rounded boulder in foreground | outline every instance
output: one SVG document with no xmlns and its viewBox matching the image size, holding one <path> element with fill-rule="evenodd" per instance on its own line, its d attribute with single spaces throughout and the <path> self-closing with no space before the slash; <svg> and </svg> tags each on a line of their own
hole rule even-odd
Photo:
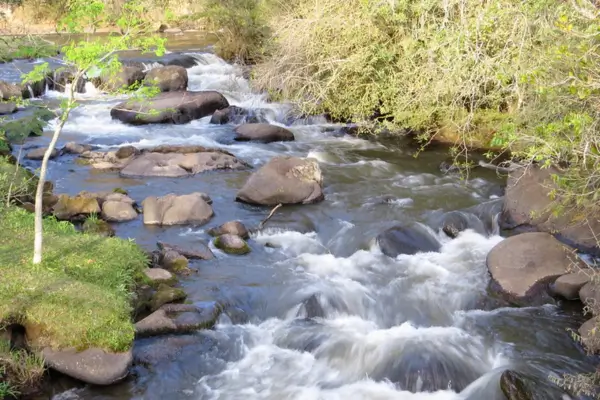
<svg viewBox="0 0 600 400">
<path fill-rule="evenodd" d="M 236 137 L 235 138 L 236 141 L 252 141 L 266 143 L 281 141 L 294 141 L 295 138 L 292 132 L 285 128 L 279 126 L 263 123 L 247 123 L 239 126 L 235 128 Z"/>
<path fill-rule="evenodd" d="M 526 233 L 510 237 L 497 244 L 489 253 L 487 259 L 487 266 L 496 289 L 509 301 L 518 305 L 540 304 L 550 300 L 548 293 L 548 285 L 554 282 L 556 278 L 567 273 L 568 269 L 576 259 L 571 248 L 563 244 L 547 233 L 535 232 L 537 233 Z"/>
</svg>

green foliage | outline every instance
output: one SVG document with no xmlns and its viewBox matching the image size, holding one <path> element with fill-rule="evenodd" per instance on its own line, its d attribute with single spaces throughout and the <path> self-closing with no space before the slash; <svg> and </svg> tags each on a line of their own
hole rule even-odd
<svg viewBox="0 0 600 400">
<path fill-rule="evenodd" d="M 28 36 L 10 36 L 0 37 L 0 62 L 9 62 L 15 59 L 35 59 L 56 56 L 58 52 L 58 48 L 53 44 L 39 37 L 27 35 Z"/>
<path fill-rule="evenodd" d="M 28 136 L 40 136 L 43 134 L 43 130 L 47 123 L 57 115 L 45 108 L 36 108 L 32 114 L 21 118 L 4 122 L 0 127 L 0 135 L 7 143 L 22 143 Z"/>
<path fill-rule="evenodd" d="M 0 156 L 0 211 L 13 202 L 20 203 L 26 201 L 30 201 L 34 196 L 37 180 L 33 174 L 17 165 L 9 162 L 8 157 Z"/>
<path fill-rule="evenodd" d="M 116 238 L 107 238 L 79 233 L 72 224 L 51 218 L 44 219 L 45 255 L 42 264 L 34 265 L 30 262 L 30 253 L 33 242 L 33 215 L 19 209 L 10 207 L 2 212 L 3 225 L 0 234 L 0 273 L 3 278 L 0 282 L 0 322 L 11 322 L 34 328 L 37 333 L 36 342 L 40 345 L 83 348 L 94 346 L 120 352 L 131 347 L 134 335 L 130 302 L 135 284 L 143 278 L 143 270 L 147 264 L 147 256 L 133 242 Z"/>
<path fill-rule="evenodd" d="M 205 11 L 201 15 L 205 18 L 210 30 L 216 33 L 217 37 L 216 51 L 222 58 L 243 63 L 254 63 L 261 59 L 266 41 L 270 35 L 265 16 L 268 15 L 268 5 L 266 0 L 205 0 Z"/>
<path fill-rule="evenodd" d="M 36 385 L 44 373 L 45 369 L 44 364 L 44 360 L 39 356 L 21 349 L 11 349 L 8 341 L 0 339 L 0 379 L 5 384 L 0 386 L 0 399 L 10 396 L 16 397 L 22 391 L 27 389 L 31 390 L 34 385 Z"/>
</svg>

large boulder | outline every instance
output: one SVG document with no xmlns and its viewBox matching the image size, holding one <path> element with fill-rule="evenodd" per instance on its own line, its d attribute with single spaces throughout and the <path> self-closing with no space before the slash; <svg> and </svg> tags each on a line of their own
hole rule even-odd
<svg viewBox="0 0 600 400">
<path fill-rule="evenodd" d="M 386 255 L 394 258 L 402 254 L 410 255 L 422 252 L 438 252 L 441 246 L 436 237 L 425 227 L 417 222 L 409 225 L 401 225 L 390 228 L 381 233 L 377 237 L 377 242 L 382 252 Z"/>
<path fill-rule="evenodd" d="M 188 84 L 188 77 L 187 70 L 180 66 L 172 65 L 162 67 L 154 68 L 147 72 L 143 83 L 147 86 L 153 86 L 158 88 L 162 92 L 186 91 Z"/>
<path fill-rule="evenodd" d="M 165 123 L 182 124 L 211 115 L 217 110 L 225 108 L 229 106 L 227 99 L 221 94 L 215 91 L 200 91 L 196 92 L 188 91 L 180 91 L 178 92 L 169 92 L 161 93 L 154 97 L 138 101 L 134 100 L 126 101 L 115 106 L 111 111 L 111 117 L 132 125 L 138 125 L 156 123 Z"/>
<path fill-rule="evenodd" d="M 222 169 L 238 170 L 247 168 L 247 164 L 239 160 L 231 154 L 224 151 L 204 148 L 196 148 L 193 146 L 188 149 L 189 153 L 175 152 L 165 153 L 152 150 L 148 151 L 133 159 L 121 170 L 121 175 L 125 177 L 181 177 L 190 176 L 199 173 Z"/>
<path fill-rule="evenodd" d="M 0 100 L 20 99 L 22 96 L 22 89 L 18 85 L 4 81 L 0 81 Z"/>
<path fill-rule="evenodd" d="M 80 220 L 92 214 L 99 214 L 101 211 L 100 206 L 96 198 L 92 196 L 79 195 L 72 197 L 64 194 L 58 196 L 58 200 L 53 207 L 52 211 L 55 217 L 60 220 Z"/>
<path fill-rule="evenodd" d="M 31 150 L 26 154 L 25 158 L 32 160 L 42 160 L 47 150 L 47 148 L 38 148 Z M 50 159 L 56 158 L 59 155 L 59 151 L 55 148 L 51 150 Z"/>
<path fill-rule="evenodd" d="M 213 217 L 214 213 L 212 208 L 206 200 L 206 194 L 196 192 L 188 195 L 181 195 L 169 194 L 159 198 L 152 196 L 147 198 L 142 202 L 144 224 L 149 225 L 182 225 L 187 224 L 198 225 L 202 225 L 206 223 Z"/>
<path fill-rule="evenodd" d="M 11 102 L 0 102 L 0 115 L 5 115 L 15 113 L 18 109 L 18 108 L 15 103 Z"/>
<path fill-rule="evenodd" d="M 553 283 L 557 277 L 566 274 L 574 262 L 581 267 L 585 267 L 573 254 L 573 249 L 561 243 L 549 234 L 540 232 L 532 232 L 510 237 L 497 244 L 490 252 L 487 257 L 487 264 L 494 288 L 502 294 L 505 299 L 512 303 L 519 305 L 541 304 L 550 300 L 547 289 L 549 284 Z"/>
<path fill-rule="evenodd" d="M 100 349 L 94 348 L 90 348 L 80 352 L 74 349 L 56 350 L 49 348 L 44 348 L 42 352 L 43 357 L 47 366 L 66 375 L 90 384 L 97 385 L 111 385 L 125 378 L 132 363 L 132 351 L 121 353 L 110 353 Z"/>
<path fill-rule="evenodd" d="M 324 195 L 322 190 L 323 180 L 319 165 L 315 160 L 286 156 L 279 156 L 272 159 L 251 176 L 236 196 L 237 201 L 253 204 L 269 206 L 274 206 L 280 204 L 310 204 L 324 200 Z"/>
<path fill-rule="evenodd" d="M 293 133 L 287 129 L 279 126 L 263 123 L 248 123 L 236 127 L 234 131 L 236 133 L 235 140 L 238 141 L 252 141 L 266 143 L 278 141 L 294 141 L 295 139 Z"/>
<path fill-rule="evenodd" d="M 593 313 L 600 316 L 600 288 L 596 282 L 592 281 L 582 286 L 579 292 L 579 298 L 583 304 L 590 308 Z"/>
<path fill-rule="evenodd" d="M 128 89 L 140 84 L 145 78 L 146 74 L 141 66 L 126 65 L 122 65 L 120 70 L 116 73 L 109 74 L 107 73 L 103 74 L 93 82 L 99 89 L 107 91 L 116 91 L 124 89 Z"/>
<path fill-rule="evenodd" d="M 503 228 L 508 229 L 530 229 L 551 233 L 559 240 L 582 251 L 600 255 L 600 248 L 596 239 L 600 233 L 600 215 L 588 215 L 584 216 L 578 215 L 576 211 L 568 211 L 555 215 L 553 208 L 558 202 L 550 197 L 551 193 L 556 187 L 551 175 L 561 175 L 560 171 L 552 167 L 543 169 L 536 166 L 529 167 L 517 170 L 511 173 L 508 180 L 502 217 L 500 221 Z"/>
</svg>

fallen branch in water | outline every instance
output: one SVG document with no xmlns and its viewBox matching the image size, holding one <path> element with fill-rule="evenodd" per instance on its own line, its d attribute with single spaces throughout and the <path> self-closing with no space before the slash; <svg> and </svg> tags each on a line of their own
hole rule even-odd
<svg viewBox="0 0 600 400">
<path fill-rule="evenodd" d="M 283 206 L 282 205 L 281 203 L 280 203 L 272 209 L 268 216 L 259 224 L 258 228 L 261 229 L 262 229 L 265 223 L 272 217 L 276 210 Z"/>
</svg>

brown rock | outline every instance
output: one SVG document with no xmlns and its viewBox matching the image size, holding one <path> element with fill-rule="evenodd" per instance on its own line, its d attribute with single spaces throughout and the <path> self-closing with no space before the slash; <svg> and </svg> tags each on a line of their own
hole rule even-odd
<svg viewBox="0 0 600 400">
<path fill-rule="evenodd" d="M 166 334 L 185 333 L 189 333 L 201 329 L 209 329 L 213 327 L 221 312 L 221 306 L 215 305 L 199 308 L 193 305 L 185 304 L 167 304 L 162 307 L 147 317 L 135 324 L 136 332 L 136 337 L 148 337 Z"/>
<path fill-rule="evenodd" d="M 164 92 L 150 99 L 146 99 L 138 102 L 133 100 L 127 101 L 117 105 L 111 111 L 111 118 L 120 120 L 125 123 L 137 125 L 156 123 L 165 123 L 182 124 L 211 115 L 217 110 L 228 107 L 229 104 L 225 97 L 216 91 L 202 91 L 198 92 L 184 91 L 177 92 Z"/>
<path fill-rule="evenodd" d="M 168 271 L 164 269 L 160 268 L 148 268 L 144 270 L 144 274 L 154 283 L 165 283 L 170 282 L 174 279 L 174 275 Z"/>
<path fill-rule="evenodd" d="M 17 85 L 3 81 L 0 81 L 0 96 L 1 100 L 9 100 L 14 98 L 18 99 L 22 98 L 22 88 Z"/>
<path fill-rule="evenodd" d="M 595 313 L 593 314 L 597 314 L 597 310 L 600 310 L 600 289 L 597 283 L 593 282 L 589 282 L 583 286 L 579 292 L 579 299 Z"/>
<path fill-rule="evenodd" d="M 547 293 L 547 285 L 555 281 L 558 276 L 566 274 L 575 259 L 571 249 L 546 233 L 525 233 L 507 238 L 495 246 L 487 256 L 487 265 L 493 281 L 507 300 L 520 305 L 544 302 L 550 299 Z"/>
<path fill-rule="evenodd" d="M 579 271 L 575 273 L 571 273 L 561 276 L 556 280 L 552 286 L 552 290 L 554 294 L 558 295 L 568 300 L 577 300 L 579 297 L 579 291 L 584 285 L 590 281 L 590 277 L 586 271 Z"/>
<path fill-rule="evenodd" d="M 0 102 L 0 115 L 5 115 L 15 113 L 18 109 L 18 108 L 15 103 L 9 102 Z"/>
<path fill-rule="evenodd" d="M 69 142 L 65 144 L 65 145 L 62 149 L 63 154 L 64 153 L 71 154 L 81 154 L 87 151 L 91 151 L 92 150 L 92 146 L 79 144 L 75 142 Z"/>
<path fill-rule="evenodd" d="M 287 156 L 280 156 L 272 159 L 251 176 L 236 196 L 236 200 L 247 203 L 260 205 L 273 206 L 280 204 L 309 204 L 324 200 L 322 188 L 323 181 L 320 168 L 317 162 L 313 160 Z"/>
<path fill-rule="evenodd" d="M 235 141 L 252 141 L 266 143 L 278 141 L 294 141 L 295 139 L 293 133 L 287 129 L 279 126 L 263 123 L 251 123 L 238 126 L 234 130 L 236 134 Z"/>
<path fill-rule="evenodd" d="M 231 234 L 236 235 L 244 239 L 248 239 L 250 236 L 248 231 L 246 227 L 239 221 L 230 221 L 223 224 L 218 227 L 213 228 L 208 231 L 208 234 L 212 236 L 219 236 L 225 234 Z"/>
<path fill-rule="evenodd" d="M 125 146 L 121 146 L 115 153 L 115 156 L 119 159 L 124 159 L 140 154 L 140 152 L 136 147 L 129 145 Z"/>
<path fill-rule="evenodd" d="M 582 251 L 600 255 L 600 249 L 596 240 L 600 235 L 600 216 L 596 215 L 581 216 L 574 211 L 561 212 L 558 216 L 553 215 L 553 205 L 558 204 L 557 200 L 550 199 L 550 192 L 557 188 L 552 179 L 553 174 L 560 175 L 560 171 L 554 168 L 541 169 L 535 165 L 512 172 L 509 177 L 507 185 L 503 214 L 500 222 L 503 228 L 509 229 L 520 228 L 529 228 L 550 233 L 565 243 Z"/>
<path fill-rule="evenodd" d="M 581 338 L 581 342 L 588 351 L 595 354 L 600 353 L 600 337 L 599 335 L 600 331 L 599 327 L 600 321 L 599 317 L 595 317 L 585 322 L 579 329 L 578 332 Z"/>
<path fill-rule="evenodd" d="M 192 273 L 188 266 L 189 265 L 188 260 L 186 257 L 173 250 L 164 250 L 160 255 L 159 260 L 159 264 L 165 268 L 176 273 L 187 275 L 187 274 Z"/>
<path fill-rule="evenodd" d="M 150 86 L 155 86 L 159 88 L 161 92 L 186 91 L 188 84 L 188 77 L 187 70 L 181 66 L 173 65 L 168 65 L 163 67 L 154 68 L 147 72 L 144 82 L 145 85 Z"/>
<path fill-rule="evenodd" d="M 164 284 L 160 284 L 156 293 L 155 293 L 150 301 L 150 307 L 151 311 L 155 311 L 162 306 L 168 303 L 186 300 L 187 295 L 182 289 L 174 288 Z"/>
<path fill-rule="evenodd" d="M 132 362 L 132 352 L 130 351 L 123 353 L 109 353 L 99 349 L 92 348 L 79 352 L 73 349 L 69 349 L 56 351 L 49 348 L 44 348 L 42 352 L 45 362 L 48 366 L 64 374 L 87 383 L 97 385 L 110 385 L 124 379 L 128 374 L 128 370 Z"/>
<path fill-rule="evenodd" d="M 187 224 L 202 225 L 206 223 L 213 217 L 214 213 L 212 208 L 205 200 L 206 195 L 198 192 L 186 195 L 179 195 L 171 194 L 161 197 L 148 197 L 143 201 L 142 205 L 144 212 L 144 224 L 151 225 L 178 225 Z"/>
<path fill-rule="evenodd" d="M 198 242 L 195 249 L 185 249 L 181 247 L 174 245 L 169 244 L 162 242 L 158 242 L 157 245 L 160 250 L 164 252 L 168 251 L 172 251 L 176 252 L 185 257 L 189 259 L 198 259 L 209 260 L 214 259 L 214 255 L 208 246 L 202 242 Z"/>
<path fill-rule="evenodd" d="M 101 90 L 112 91 L 117 91 L 123 89 L 127 89 L 142 82 L 146 75 L 141 66 L 122 65 L 120 70 L 115 74 L 104 74 L 100 77 L 98 86 Z"/>
<path fill-rule="evenodd" d="M 70 220 L 77 219 L 88 216 L 92 214 L 99 214 L 101 211 L 100 207 L 96 198 L 84 196 L 77 196 L 73 197 L 63 194 L 58 196 L 58 201 L 54 206 L 52 211 L 56 218 L 62 220 Z"/>
</svg>

